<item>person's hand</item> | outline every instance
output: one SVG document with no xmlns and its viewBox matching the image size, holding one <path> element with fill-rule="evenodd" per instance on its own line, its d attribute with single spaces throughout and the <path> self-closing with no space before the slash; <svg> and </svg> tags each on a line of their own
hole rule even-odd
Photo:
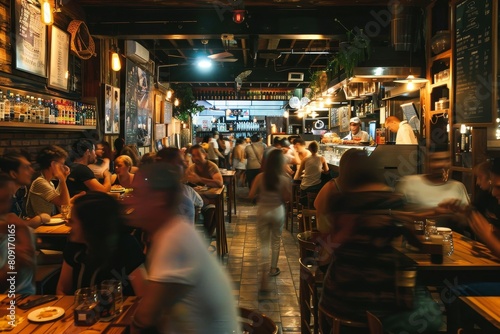
<svg viewBox="0 0 500 334">
<path fill-rule="evenodd" d="M 109 170 L 104 170 L 103 173 L 103 177 L 104 179 L 112 177 L 111 176 L 111 174 Z"/>
<path fill-rule="evenodd" d="M 467 213 L 470 207 L 471 206 L 465 205 L 463 205 L 461 200 L 459 199 L 446 199 L 444 200 L 438 204 L 438 206 L 435 211 L 439 214 L 461 213 L 463 214 Z"/>
<path fill-rule="evenodd" d="M 476 235 L 482 237 L 484 233 L 491 231 L 491 227 L 490 224 L 483 215 L 476 211 L 471 211 L 470 216 L 469 214 L 468 220 L 469 226 Z"/>
<path fill-rule="evenodd" d="M 191 173 L 186 174 L 186 177 L 189 182 L 197 184 L 197 183 L 201 183 L 201 177 L 195 173 L 191 172 Z"/>
<path fill-rule="evenodd" d="M 58 179 L 60 181 L 65 181 L 70 173 L 70 168 L 67 166 L 63 164 L 59 164 L 59 162 L 54 169 L 54 177 Z"/>
<path fill-rule="evenodd" d="M 81 192 L 77 194 L 70 198 L 70 205 L 72 205 L 77 198 L 81 197 L 87 193 L 85 191 L 81 191 Z"/>
</svg>

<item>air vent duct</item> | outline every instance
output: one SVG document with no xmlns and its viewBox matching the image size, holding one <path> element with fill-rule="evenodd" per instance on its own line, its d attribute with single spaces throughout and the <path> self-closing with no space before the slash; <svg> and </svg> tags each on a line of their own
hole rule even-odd
<svg viewBox="0 0 500 334">
<path fill-rule="evenodd" d="M 399 5 L 401 4 L 393 4 L 391 7 L 392 18 L 391 21 L 391 43 L 395 51 L 409 51 L 412 44 L 412 29 L 413 21 L 412 8 L 414 7 Z"/>
</svg>

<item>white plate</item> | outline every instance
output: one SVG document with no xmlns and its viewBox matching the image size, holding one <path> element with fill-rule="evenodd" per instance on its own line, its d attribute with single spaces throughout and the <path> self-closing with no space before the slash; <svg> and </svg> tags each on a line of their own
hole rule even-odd
<svg viewBox="0 0 500 334">
<path fill-rule="evenodd" d="M 37 309 L 29 313 L 27 317 L 29 321 L 38 322 L 46 322 L 51 321 L 57 319 L 65 314 L 65 310 L 63 308 L 59 307 L 51 306 L 47 306 L 49 307 L 45 307 Z"/>
<path fill-rule="evenodd" d="M 65 223 L 65 220 L 61 218 L 51 218 L 49 222 L 44 223 L 44 225 L 56 225 Z"/>
</svg>

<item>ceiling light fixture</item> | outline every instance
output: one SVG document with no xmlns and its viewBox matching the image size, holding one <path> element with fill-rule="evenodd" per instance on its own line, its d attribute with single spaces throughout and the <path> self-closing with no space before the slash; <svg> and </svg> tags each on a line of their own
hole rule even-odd
<svg viewBox="0 0 500 334">
<path fill-rule="evenodd" d="M 173 90 L 169 88 L 166 92 L 166 100 L 170 101 L 172 98 L 173 94 Z"/>
<path fill-rule="evenodd" d="M 174 105 L 175 107 L 179 106 L 180 102 L 178 98 L 175 98 L 174 103 Z"/>
<path fill-rule="evenodd" d="M 245 19 L 245 15 L 246 11 L 245 10 L 241 10 L 237 9 L 238 10 L 233 10 L 233 21 L 238 24 L 241 24 Z"/>
</svg>

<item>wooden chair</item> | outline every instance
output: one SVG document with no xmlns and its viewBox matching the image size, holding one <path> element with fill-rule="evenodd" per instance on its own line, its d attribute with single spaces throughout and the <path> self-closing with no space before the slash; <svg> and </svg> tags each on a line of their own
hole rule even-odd
<svg viewBox="0 0 500 334">
<path fill-rule="evenodd" d="M 38 265 L 36 269 L 35 276 L 36 294 L 42 295 L 49 294 L 55 294 L 58 281 L 62 266 L 62 263 L 58 264 Z"/>
<path fill-rule="evenodd" d="M 242 330 L 244 333 L 263 334 L 278 334 L 278 327 L 273 320 L 268 317 L 264 314 L 257 310 L 253 310 L 241 307 L 239 308 L 240 318 L 240 322 L 242 326 Z"/>
<path fill-rule="evenodd" d="M 310 231 L 315 231 L 316 229 L 316 210 L 306 209 L 302 209 L 301 218 L 301 223 L 300 230 L 301 232 Z"/>
<path fill-rule="evenodd" d="M 324 276 L 322 272 L 318 270 L 317 265 L 309 258 L 303 259 L 299 259 L 300 269 L 300 280 L 299 301 L 301 316 L 301 331 L 303 332 L 318 334 L 319 332 L 318 304 L 323 284 L 323 280 Z"/>
<path fill-rule="evenodd" d="M 318 333 L 324 334 L 328 334 L 332 333 L 337 334 L 343 333 L 341 331 L 341 327 L 365 328 L 369 328 L 367 322 L 362 322 L 340 316 L 326 310 L 319 304 L 319 320 L 320 332 Z M 332 324 L 330 331 L 327 331 L 328 326 L 327 322 Z"/>
<path fill-rule="evenodd" d="M 366 312 L 367 316 L 367 319 L 369 331 L 370 334 L 384 334 L 384 331 L 383 326 L 379 318 L 372 313 L 368 311 Z"/>
</svg>

